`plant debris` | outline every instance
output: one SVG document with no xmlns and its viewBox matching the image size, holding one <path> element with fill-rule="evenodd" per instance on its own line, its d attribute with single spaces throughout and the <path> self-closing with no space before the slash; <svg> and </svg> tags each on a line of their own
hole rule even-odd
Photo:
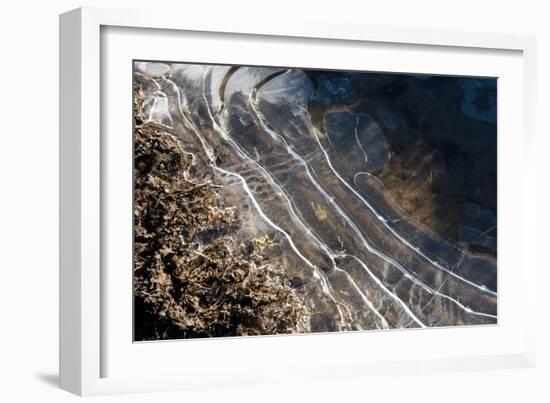
<svg viewBox="0 0 550 403">
<path fill-rule="evenodd" d="M 292 287 L 281 264 L 267 257 L 263 252 L 277 243 L 267 235 L 241 242 L 236 241 L 236 234 L 239 229 L 239 213 L 236 208 L 224 205 L 219 193 L 221 187 L 210 182 L 196 183 L 189 178 L 189 169 L 193 163 L 192 155 L 185 152 L 177 138 L 157 125 L 144 122 L 141 112 L 141 89 L 135 88 L 134 103 L 134 321 L 136 341 L 206 337 L 280 334 L 307 331 L 308 314 L 298 290 Z"/>
</svg>

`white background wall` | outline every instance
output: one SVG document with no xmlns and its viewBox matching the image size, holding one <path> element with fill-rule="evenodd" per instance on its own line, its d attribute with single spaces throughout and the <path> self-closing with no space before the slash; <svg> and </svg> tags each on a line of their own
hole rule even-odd
<svg viewBox="0 0 550 403">
<path fill-rule="evenodd" d="M 550 46 L 549 11 L 544 8 L 546 2 L 525 0 L 512 2 L 471 0 L 449 1 L 410 0 L 396 1 L 337 0 L 329 1 L 279 0 L 246 2 L 233 0 L 153 1 L 134 0 L 106 1 L 21 1 L 3 2 L 1 7 L 0 118 L 0 176 L 2 183 L 0 194 L 0 368 L 0 400 L 7 402 L 61 402 L 77 400 L 73 396 L 57 389 L 58 285 L 58 13 L 83 5 L 130 7 L 169 7 L 171 3 L 184 7 L 185 13 L 220 13 L 230 18 L 233 13 L 245 13 L 251 18 L 284 18 L 289 14 L 312 14 L 322 18 L 370 24 L 533 34 L 537 35 L 538 92 L 537 97 L 538 120 L 539 184 L 539 218 L 538 236 L 540 276 L 532 282 L 539 290 L 539 366 L 534 369 L 434 375 L 379 377 L 342 383 L 248 389 L 239 389 L 97 398 L 101 401 L 147 402 L 162 401 L 295 401 L 391 401 L 447 402 L 508 401 L 549 402 L 550 362 L 547 287 L 549 279 L 543 259 L 549 238 L 543 229 L 550 223 L 546 206 L 550 205 L 548 186 L 548 153 L 550 132 L 547 118 L 550 108 L 548 100 L 550 63 Z"/>
</svg>

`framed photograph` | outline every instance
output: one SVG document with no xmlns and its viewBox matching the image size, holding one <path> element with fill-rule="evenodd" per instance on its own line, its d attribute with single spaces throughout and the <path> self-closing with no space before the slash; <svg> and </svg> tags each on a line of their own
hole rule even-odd
<svg viewBox="0 0 550 403">
<path fill-rule="evenodd" d="M 527 36 L 371 27 L 313 21 L 276 23 L 192 18 L 151 11 L 84 8 L 60 16 L 60 384 L 65 390 L 85 395 L 286 382 L 340 377 L 531 366 L 534 361 L 534 297 L 528 281 L 535 277 L 533 149 L 534 39 Z"/>
</svg>

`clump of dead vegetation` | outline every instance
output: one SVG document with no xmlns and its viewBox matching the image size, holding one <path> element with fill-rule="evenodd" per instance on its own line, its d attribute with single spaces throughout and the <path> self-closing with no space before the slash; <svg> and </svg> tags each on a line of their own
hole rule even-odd
<svg viewBox="0 0 550 403">
<path fill-rule="evenodd" d="M 307 312 L 296 290 L 291 287 L 282 267 L 266 258 L 263 250 L 272 247 L 273 242 L 267 235 L 257 239 L 237 243 L 235 235 L 239 228 L 238 210 L 224 206 L 219 194 L 219 187 L 209 182 L 195 183 L 183 175 L 192 163 L 192 156 L 186 153 L 174 136 L 151 124 L 144 124 L 140 111 L 141 93 L 136 88 L 134 115 L 135 122 L 134 139 L 134 289 L 135 341 L 183 338 L 290 333 L 300 331 L 307 320 Z"/>
</svg>

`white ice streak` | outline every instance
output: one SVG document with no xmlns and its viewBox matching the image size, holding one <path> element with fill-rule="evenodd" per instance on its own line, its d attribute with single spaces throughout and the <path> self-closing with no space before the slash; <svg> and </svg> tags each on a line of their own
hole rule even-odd
<svg viewBox="0 0 550 403">
<path fill-rule="evenodd" d="M 168 100 L 165 94 L 161 91 L 157 91 L 149 97 L 146 98 L 143 102 L 142 107 L 147 116 L 145 123 L 153 122 L 161 124 L 171 128 L 173 127 L 173 121 L 169 113 Z"/>
<path fill-rule="evenodd" d="M 307 106 L 313 94 L 314 90 L 313 86 L 305 73 L 299 70 L 289 69 L 282 74 L 272 78 L 261 86 L 262 98 L 266 102 L 276 105 L 284 104 L 292 106 L 291 113 L 298 112 L 302 114 L 307 111 Z M 253 90 L 256 91 L 256 85 Z"/>
<path fill-rule="evenodd" d="M 365 163 L 367 167 L 368 165 L 368 157 L 366 152 L 362 144 L 361 143 L 358 135 L 359 117 L 356 116 L 356 122 L 354 130 L 355 138 L 358 145 L 363 153 L 365 158 Z"/>
<path fill-rule="evenodd" d="M 464 260 L 466 256 L 466 249 L 464 249 L 461 253 L 460 257 L 455 263 L 452 267 L 451 270 L 452 270 L 460 266 Z M 485 231 L 476 238 L 476 241 L 484 235 L 496 228 L 496 226 L 493 226 Z M 420 310 L 422 313 L 425 309 L 432 301 L 435 297 L 435 294 Z M 447 281 L 448 277 L 447 277 L 438 288 L 438 291 L 442 288 L 445 282 Z"/>
<path fill-rule="evenodd" d="M 278 72 L 287 70 L 283 68 L 259 67 L 241 67 L 232 74 L 226 84 L 224 96 L 224 99 L 231 99 L 232 94 L 238 93 L 247 96 L 257 84 L 257 83 Z"/>
<path fill-rule="evenodd" d="M 135 62 L 134 66 L 135 70 L 146 75 L 150 77 L 160 77 L 165 75 L 170 72 L 170 66 L 166 64 L 158 62 Z"/>
<path fill-rule="evenodd" d="M 372 272 L 365 263 L 355 256 L 348 254 L 344 255 L 351 258 L 352 258 L 358 262 L 375 282 L 377 284 L 393 299 L 399 304 L 400 304 L 403 309 L 412 319 L 415 322 L 422 328 L 427 328 L 420 320 L 403 301 L 388 289 L 380 279 L 376 276 Z"/>
<path fill-rule="evenodd" d="M 211 70 L 210 78 L 211 76 L 210 87 L 210 91 L 211 99 L 210 103 L 212 112 L 216 114 L 220 111 L 224 100 L 221 99 L 220 88 L 225 77 L 227 75 L 231 68 L 230 66 L 213 66 Z"/>
<path fill-rule="evenodd" d="M 229 171 L 214 165 L 211 165 L 212 168 L 225 174 L 237 178 L 241 183 L 245 191 L 260 215 L 271 227 L 282 234 L 287 240 L 289 244 L 298 257 L 305 262 L 307 266 L 317 271 L 317 267 L 302 254 L 296 246 L 293 241 L 290 235 L 284 230 L 271 220 L 263 211 L 253 194 L 245 179 L 237 173 Z M 327 293 L 329 292 L 326 282 L 323 282 L 323 291 Z"/>
<path fill-rule="evenodd" d="M 192 130 L 199 140 L 207 157 L 211 163 L 215 159 L 213 150 L 207 143 L 204 138 L 192 122 L 188 119 L 183 111 L 184 109 L 181 101 L 183 97 L 179 88 L 174 82 L 168 79 L 164 79 L 165 82 L 173 87 L 172 89 L 176 92 L 177 96 L 177 109 L 179 114 L 182 118 L 184 123 L 188 128 Z"/>
<path fill-rule="evenodd" d="M 335 270 L 340 272 L 347 276 L 351 284 L 356 291 L 358 293 L 365 304 L 379 319 L 382 324 L 382 328 L 389 329 L 390 327 L 386 319 L 380 313 L 376 308 L 372 302 L 368 298 L 365 293 L 361 290 L 357 284 L 349 274 L 344 270 L 340 268 L 336 265 L 334 265 Z"/>
</svg>

